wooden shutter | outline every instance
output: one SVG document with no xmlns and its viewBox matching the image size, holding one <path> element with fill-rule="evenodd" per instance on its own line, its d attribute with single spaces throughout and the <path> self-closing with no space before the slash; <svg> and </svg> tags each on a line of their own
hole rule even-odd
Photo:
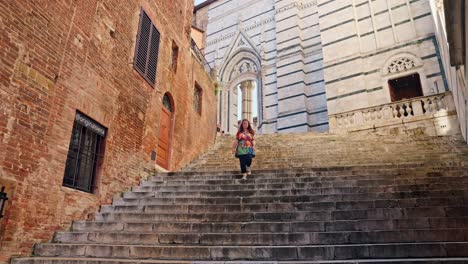
<svg viewBox="0 0 468 264">
<path fill-rule="evenodd" d="M 160 33 L 153 24 L 147 14 L 142 10 L 140 16 L 139 30 L 138 33 L 136 47 L 134 62 L 134 67 L 150 84 L 154 85 L 156 81 L 156 73 L 158 57 Z"/>
<path fill-rule="evenodd" d="M 147 79 L 154 84 L 156 80 L 156 75 L 158 56 L 159 46 L 160 34 L 154 25 L 152 27 L 151 34 L 151 38 L 149 50 L 149 57 L 147 65 Z"/>
</svg>

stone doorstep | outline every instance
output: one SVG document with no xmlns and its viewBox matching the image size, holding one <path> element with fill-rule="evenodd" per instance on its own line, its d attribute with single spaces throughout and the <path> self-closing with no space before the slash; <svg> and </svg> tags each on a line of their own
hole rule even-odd
<svg viewBox="0 0 468 264">
<path fill-rule="evenodd" d="M 173 260 L 160 260 L 124 259 L 80 258 L 58 258 L 36 257 L 34 258 L 29 258 L 13 259 L 12 264 L 53 264 L 57 263 L 64 264 L 89 264 L 94 263 L 103 264 L 107 263 L 112 264 L 129 264 L 127 263 L 136 264 L 162 264 L 160 263 L 169 264 L 355 264 L 368 263 L 391 264 L 399 263 L 410 264 L 468 264 L 468 258 L 428 258 L 384 259 L 361 260 L 357 259 L 343 260 L 328 260 L 288 261 L 250 261 L 246 260 L 242 261 L 195 261 Z"/>
<path fill-rule="evenodd" d="M 50 257 L 93 257 L 128 258 L 162 259 L 221 260 L 317 260 L 321 259 L 330 260 L 343 260 L 356 258 L 367 259 L 422 257 L 426 258 L 437 257 L 466 257 L 468 250 L 468 242 L 431 242 L 429 243 L 393 243 L 340 245 L 290 246 L 146 246 L 130 245 L 74 244 L 37 244 L 34 250 L 35 256 Z"/>
</svg>

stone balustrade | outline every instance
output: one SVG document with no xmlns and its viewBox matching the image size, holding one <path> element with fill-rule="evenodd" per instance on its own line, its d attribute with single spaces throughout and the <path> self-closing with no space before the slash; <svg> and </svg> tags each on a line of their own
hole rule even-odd
<svg viewBox="0 0 468 264">
<path fill-rule="evenodd" d="M 431 135 L 452 134 L 459 132 L 459 126 L 452 122 L 452 117 L 456 117 L 456 112 L 451 91 L 439 94 L 413 98 L 361 109 L 335 114 L 329 116 L 330 126 L 330 131 L 334 133 L 342 133 L 359 131 L 373 129 L 373 130 L 387 128 L 424 128 L 426 133 Z"/>
</svg>

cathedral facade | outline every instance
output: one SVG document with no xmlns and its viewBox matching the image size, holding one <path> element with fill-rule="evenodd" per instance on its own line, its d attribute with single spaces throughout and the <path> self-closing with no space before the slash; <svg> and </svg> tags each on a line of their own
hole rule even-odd
<svg viewBox="0 0 468 264">
<path fill-rule="evenodd" d="M 325 132 L 330 130 L 330 116 L 416 97 L 440 94 L 449 91 L 439 50 L 439 45 L 435 36 L 434 21 L 429 0 L 216 0 L 212 0 L 195 7 L 195 24 L 205 31 L 204 55 L 215 72 L 219 86 L 218 101 L 218 122 L 224 130 L 231 133 L 236 130 L 238 117 L 238 96 L 242 96 L 242 118 L 252 118 L 251 109 L 245 105 L 256 100 L 258 111 L 258 130 L 263 133 L 316 131 Z M 251 86 L 258 86 L 256 94 L 252 94 Z"/>
</svg>

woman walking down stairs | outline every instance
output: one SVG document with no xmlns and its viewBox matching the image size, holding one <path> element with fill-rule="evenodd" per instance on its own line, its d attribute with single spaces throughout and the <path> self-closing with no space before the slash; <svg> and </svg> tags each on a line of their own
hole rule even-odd
<svg viewBox="0 0 468 264">
<path fill-rule="evenodd" d="M 410 138 L 399 136 L 384 137 L 372 136 L 345 136 L 306 133 L 302 134 L 281 134 L 256 136 L 257 153 L 252 175 L 242 182 L 238 167 L 238 161 L 231 156 L 233 137 L 221 137 L 212 149 L 186 167 L 184 171 L 155 175 L 114 200 L 112 205 L 103 205 L 92 221 L 74 221 L 70 231 L 57 231 L 52 242 L 35 245 L 33 257 L 18 258 L 11 261 L 16 264 L 35 263 L 101 263 L 341 263 L 468 263 L 468 147 L 459 136 Z"/>
</svg>

